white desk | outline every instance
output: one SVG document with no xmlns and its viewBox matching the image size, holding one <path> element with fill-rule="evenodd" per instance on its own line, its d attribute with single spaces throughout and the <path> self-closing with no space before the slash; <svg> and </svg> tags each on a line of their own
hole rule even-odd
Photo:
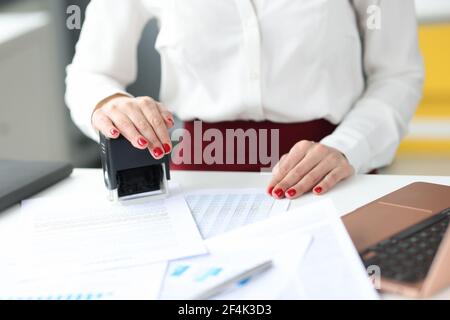
<svg viewBox="0 0 450 320">
<path fill-rule="evenodd" d="M 422 181 L 450 185 L 450 177 L 406 176 L 372 175 L 358 175 L 342 183 L 326 195 L 320 197 L 332 199 L 340 215 L 343 215 L 379 197 L 415 181 Z M 265 188 L 271 175 L 256 173 L 187 172 L 181 171 L 172 171 L 172 179 L 178 182 L 184 190 L 190 190 L 202 188 L 255 187 Z M 56 197 L 64 195 L 78 196 L 80 200 L 106 196 L 101 170 L 76 169 L 71 177 L 48 189 L 37 196 L 49 196 Z M 18 205 L 0 214 L 0 243 L 7 243 L 8 236 L 16 231 L 20 207 Z M 292 202 L 291 209 L 314 201 L 319 197 L 309 194 Z M 434 297 L 440 299 L 450 299 L 450 288 Z M 387 295 L 384 298 L 400 298 L 395 296 Z"/>
</svg>

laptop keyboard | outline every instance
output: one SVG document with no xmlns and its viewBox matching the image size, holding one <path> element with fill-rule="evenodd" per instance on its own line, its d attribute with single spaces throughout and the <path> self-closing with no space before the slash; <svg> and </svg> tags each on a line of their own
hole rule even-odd
<svg viewBox="0 0 450 320">
<path fill-rule="evenodd" d="M 450 207 L 428 219 L 411 227 L 404 231 L 365 250 L 361 255 L 365 266 L 367 267 L 375 265 L 380 267 L 382 277 L 394 280 L 410 283 L 414 283 L 425 279 L 426 276 L 449 224 L 450 216 Z"/>
</svg>

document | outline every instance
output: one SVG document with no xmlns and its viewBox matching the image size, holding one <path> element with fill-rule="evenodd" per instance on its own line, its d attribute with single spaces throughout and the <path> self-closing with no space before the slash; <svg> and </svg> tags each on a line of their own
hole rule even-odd
<svg viewBox="0 0 450 320">
<path fill-rule="evenodd" d="M 276 233 L 264 238 L 258 229 L 256 233 L 246 228 L 245 233 L 240 230 L 232 236 L 224 235 L 213 238 L 207 241 L 209 255 L 187 259 L 183 259 L 171 262 L 168 267 L 160 299 L 191 299 L 235 276 L 260 264 L 267 261 L 272 261 L 274 266 L 270 269 L 260 274 L 242 280 L 228 291 L 212 298 L 217 299 L 273 299 L 280 295 L 288 285 L 293 272 L 299 268 L 299 264 L 311 241 L 311 236 L 294 232 L 284 233 Z"/>
<path fill-rule="evenodd" d="M 300 266 L 284 292 L 277 298 L 284 299 L 378 299 L 378 295 L 346 230 L 331 200 L 321 200 L 321 201 L 293 210 L 287 215 L 266 222 L 266 229 L 270 225 L 272 229 L 282 228 L 287 232 L 295 228 L 301 233 L 312 237 L 312 242 L 302 260 Z"/>
<path fill-rule="evenodd" d="M 286 199 L 282 200 L 276 200 L 268 195 L 260 189 L 248 188 L 250 189 L 228 189 L 200 190 L 186 194 L 185 197 L 202 235 L 204 240 L 221 234 L 242 226 L 257 222 L 286 212 L 289 206 L 290 201 Z"/>
<path fill-rule="evenodd" d="M 379 297 L 369 276 L 339 216 L 333 207 L 331 201 L 324 201 L 310 207 L 296 210 L 291 214 L 298 215 L 310 211 L 304 218 L 304 227 L 302 232 L 312 235 L 313 240 L 302 261 L 296 282 L 290 282 L 295 286 L 300 287 L 305 299 L 361 299 L 368 300 L 380 298 Z"/>
<path fill-rule="evenodd" d="M 198 274 L 214 278 L 208 272 L 214 268 L 222 266 L 236 270 L 255 259 L 264 259 L 271 258 L 275 263 L 272 269 L 256 278 L 242 284 L 234 290 L 220 295 L 216 299 L 368 299 L 377 299 L 378 296 L 360 259 L 331 201 L 323 200 L 291 211 L 288 214 L 279 215 L 207 240 L 206 244 L 213 260 L 199 267 L 194 261 L 206 261 L 207 257 L 203 257 L 170 263 L 163 285 L 162 297 L 188 296 L 188 287 L 183 287 L 183 282 L 196 281 L 197 272 L 188 273 L 190 267 L 192 271 L 200 269 Z M 173 276 L 183 268 L 189 267 L 185 270 L 187 281 Z"/>
<path fill-rule="evenodd" d="M 165 274 L 167 264 L 166 261 L 145 266 L 139 267 L 134 267 L 126 269 L 89 272 L 74 275 L 72 274 L 68 275 L 63 272 L 49 275 L 46 277 L 39 277 L 31 270 L 26 274 L 21 274 L 14 270 L 9 271 L 4 268 L 0 268 L 0 280 L 2 284 L 0 288 L 0 300 L 152 300 L 157 299 L 160 291 L 162 281 Z"/>
<path fill-rule="evenodd" d="M 206 248 L 183 196 L 177 195 L 165 199 L 150 201 L 145 203 L 125 205 L 101 200 L 82 201 L 71 198 L 60 199 L 42 198 L 24 201 L 22 205 L 22 215 L 23 223 L 20 229 L 20 243 L 15 243 L 15 252 L 5 250 L 0 268 L 0 299 L 64 300 L 123 299 L 154 299 L 158 296 L 167 265 L 166 260 L 198 255 L 206 253 Z"/>
<path fill-rule="evenodd" d="M 25 233 L 30 235 L 25 248 L 30 254 L 26 256 L 26 265 L 32 265 L 38 270 L 42 267 L 44 274 L 48 274 L 49 268 L 55 267 L 59 270 L 63 264 L 67 271 L 80 272 L 100 270 L 114 270 L 146 265 L 156 262 L 204 254 L 206 250 L 194 220 L 184 199 L 180 194 L 164 199 L 149 201 L 144 203 L 127 205 L 100 200 L 84 202 L 76 199 L 62 199 L 44 198 L 24 201 L 22 205 L 22 215 L 28 223 L 29 231 Z"/>
</svg>

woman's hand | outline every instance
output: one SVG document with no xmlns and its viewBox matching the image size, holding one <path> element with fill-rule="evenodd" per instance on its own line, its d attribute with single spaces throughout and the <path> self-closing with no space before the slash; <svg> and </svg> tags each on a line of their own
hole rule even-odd
<svg viewBox="0 0 450 320">
<path fill-rule="evenodd" d="M 305 140 L 299 142 L 291 149 L 289 153 L 283 156 L 273 170 L 273 176 L 268 189 L 269 194 L 278 199 L 286 198 L 293 199 L 297 198 L 303 194 L 312 190 L 317 195 L 326 193 L 338 182 L 354 174 L 354 170 L 344 155 L 336 149 L 317 143 Z"/>
<path fill-rule="evenodd" d="M 148 97 L 142 97 L 134 98 L 122 95 L 114 95 L 100 103 L 97 107 L 92 116 L 92 122 L 93 126 L 107 137 L 115 139 L 122 135 L 135 147 L 139 149 L 148 149 L 155 159 L 159 159 L 172 150 L 172 146 L 168 131 L 174 124 L 174 120 L 172 114 L 160 103 Z"/>
</svg>

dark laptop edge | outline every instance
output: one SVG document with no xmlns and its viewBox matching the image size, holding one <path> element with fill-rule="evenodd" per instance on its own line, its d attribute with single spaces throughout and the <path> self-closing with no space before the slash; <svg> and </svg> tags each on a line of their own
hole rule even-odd
<svg viewBox="0 0 450 320">
<path fill-rule="evenodd" d="M 25 199 L 30 197 L 38 193 L 62 180 L 67 177 L 71 174 L 73 170 L 73 165 L 66 163 L 55 163 L 55 169 L 47 174 L 39 178 L 25 186 L 13 191 L 6 195 L 4 195 L 0 201 L 0 213 L 5 210 Z M 58 168 L 58 164 L 60 165 Z"/>
</svg>

